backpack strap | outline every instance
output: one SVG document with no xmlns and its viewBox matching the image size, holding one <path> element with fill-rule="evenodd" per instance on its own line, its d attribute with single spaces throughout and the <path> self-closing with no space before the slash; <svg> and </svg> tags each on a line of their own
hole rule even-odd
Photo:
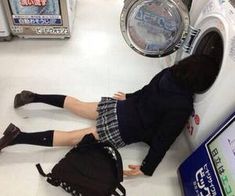
<svg viewBox="0 0 235 196">
<path fill-rule="evenodd" d="M 117 196 L 126 196 L 126 191 L 124 187 L 119 183 L 116 190 L 115 189 L 113 193 L 112 194 L 112 195 Z M 118 189 L 120 193 L 121 191 L 122 195 L 120 195 L 117 191 Z"/>
<path fill-rule="evenodd" d="M 47 174 L 46 175 L 42 168 L 40 164 L 36 164 L 36 167 L 40 175 L 44 176 L 42 177 L 47 177 L 47 181 L 51 184 L 55 186 L 59 186 L 60 185 L 60 181 L 56 179 L 52 178 L 52 177 L 51 173 Z"/>
<path fill-rule="evenodd" d="M 46 175 L 42 168 L 40 164 L 36 164 L 36 167 L 39 173 L 40 174 L 44 177 L 48 177 L 47 173 Z"/>
</svg>

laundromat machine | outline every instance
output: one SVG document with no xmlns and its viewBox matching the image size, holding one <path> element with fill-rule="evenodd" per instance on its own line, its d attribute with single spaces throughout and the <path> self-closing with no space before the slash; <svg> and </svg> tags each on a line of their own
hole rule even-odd
<svg viewBox="0 0 235 196">
<path fill-rule="evenodd" d="M 201 94 L 196 94 L 194 104 L 194 112 L 190 118 L 185 130 L 186 135 L 191 146 L 194 149 L 200 145 L 218 125 L 224 121 L 225 117 L 233 111 L 235 107 L 235 84 L 234 80 L 235 72 L 235 0 L 141 0 L 125 0 L 123 9 L 121 14 L 120 21 L 121 31 L 126 42 L 133 50 L 142 55 L 149 57 L 164 57 L 173 53 L 176 62 L 193 54 L 205 54 L 211 56 L 216 61 L 214 69 L 216 69 L 218 74 L 216 79 L 210 88 Z"/>
<path fill-rule="evenodd" d="M 145 56 L 154 57 L 162 57 L 170 54 L 176 51 L 184 42 L 187 36 L 189 28 L 190 22 L 189 14 L 189 10 L 191 6 L 191 1 L 187 1 L 187 4 L 179 0 L 125 0 L 123 10 L 122 10 L 120 22 L 121 26 L 121 31 L 125 40 L 130 47 L 137 52 Z"/>
<path fill-rule="evenodd" d="M 10 31 L 7 20 L 5 14 L 3 7 L 2 1 L 0 1 L 0 41 L 7 41 L 11 40 L 11 36 L 12 38 Z"/>
<path fill-rule="evenodd" d="M 209 135 L 217 127 L 225 120 L 226 116 L 232 113 L 235 107 L 235 84 L 234 80 L 235 72 L 235 0 L 210 0 L 206 2 L 202 0 L 198 0 L 198 4 L 203 1 L 204 5 L 194 23 L 192 24 L 194 29 L 195 35 L 193 39 L 189 39 L 185 46 L 177 52 L 176 61 L 185 58 L 190 55 L 195 54 L 199 55 L 204 54 L 211 56 L 215 62 L 214 69 L 218 72 L 217 77 L 212 86 L 208 90 L 203 93 L 195 95 L 194 104 L 194 112 L 191 116 L 188 124 L 186 128 L 186 134 L 194 149 L 200 145 Z"/>
<path fill-rule="evenodd" d="M 9 23 L 10 29 L 13 35 L 23 38 L 70 38 L 75 14 L 77 0 L 1 0 L 5 8 L 7 17 Z"/>
</svg>

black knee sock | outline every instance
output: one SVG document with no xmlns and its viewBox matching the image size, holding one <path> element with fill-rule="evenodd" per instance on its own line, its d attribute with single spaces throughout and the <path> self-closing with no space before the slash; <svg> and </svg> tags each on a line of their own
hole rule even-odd
<svg viewBox="0 0 235 196">
<path fill-rule="evenodd" d="M 66 96 L 64 95 L 57 95 L 37 94 L 35 92 L 34 97 L 34 98 L 33 102 L 35 103 L 37 102 L 44 103 L 58 107 L 62 108 L 64 107 L 64 103 Z"/>
<path fill-rule="evenodd" d="M 54 132 L 53 130 L 49 130 L 49 131 L 40 132 L 30 133 L 20 132 L 20 134 L 8 145 L 21 144 L 29 144 L 33 145 L 48 146 L 53 146 L 53 138 Z"/>
</svg>

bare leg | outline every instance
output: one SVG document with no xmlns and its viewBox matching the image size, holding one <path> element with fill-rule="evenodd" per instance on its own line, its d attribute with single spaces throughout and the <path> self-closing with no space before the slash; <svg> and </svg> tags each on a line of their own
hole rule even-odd
<svg viewBox="0 0 235 196">
<path fill-rule="evenodd" d="M 78 130 L 69 131 L 69 132 L 55 130 L 54 132 L 53 141 L 53 146 L 73 146 L 80 142 L 85 135 L 92 133 L 97 140 L 99 139 L 98 133 L 97 132 L 96 127 L 89 127 L 91 128 L 87 128 Z"/>
<path fill-rule="evenodd" d="M 95 120 L 97 119 L 98 114 L 96 110 L 97 110 L 98 102 L 83 102 L 73 97 L 67 96 L 65 99 L 64 104 L 64 108 L 65 108 L 74 113 L 80 116 L 88 119 Z"/>
</svg>

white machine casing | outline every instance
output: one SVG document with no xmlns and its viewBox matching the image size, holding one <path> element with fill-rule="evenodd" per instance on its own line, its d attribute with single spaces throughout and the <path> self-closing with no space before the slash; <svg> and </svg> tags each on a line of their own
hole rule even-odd
<svg viewBox="0 0 235 196">
<path fill-rule="evenodd" d="M 2 0 L 5 8 L 7 17 L 12 34 L 21 38 L 58 38 L 62 39 L 71 37 L 71 34 L 75 16 L 77 0 L 47 0 L 46 3 L 49 3 L 43 6 L 33 5 L 22 5 L 21 0 Z M 43 9 L 47 6 L 51 9 L 52 5 L 53 7 L 54 13 L 47 11 L 49 12 L 42 13 L 42 11 L 34 13 L 37 8 Z M 38 0 L 34 2 L 39 2 Z"/>
<path fill-rule="evenodd" d="M 190 118 L 185 132 L 190 143 L 193 149 L 197 147 L 202 143 L 204 139 L 208 137 L 215 128 L 224 121 L 226 117 L 234 111 L 235 107 L 235 84 L 234 80 L 235 72 L 235 5 L 234 1 L 209 0 L 210 1 L 205 2 L 199 14 L 195 12 L 194 13 L 195 22 L 193 23 L 191 28 L 192 30 L 183 47 L 176 53 L 176 62 L 187 57 L 188 56 L 194 54 L 207 54 L 214 53 L 214 58 L 218 62 L 219 69 L 217 77 L 212 86 L 206 91 L 204 93 L 195 95 L 194 108 L 195 111 Z M 200 11 L 200 8 L 196 9 Z"/>
<path fill-rule="evenodd" d="M 7 20 L 5 14 L 2 3 L 2 1 L 0 1 L 0 41 L 7 41 L 11 39 L 11 36 Z"/>
</svg>

